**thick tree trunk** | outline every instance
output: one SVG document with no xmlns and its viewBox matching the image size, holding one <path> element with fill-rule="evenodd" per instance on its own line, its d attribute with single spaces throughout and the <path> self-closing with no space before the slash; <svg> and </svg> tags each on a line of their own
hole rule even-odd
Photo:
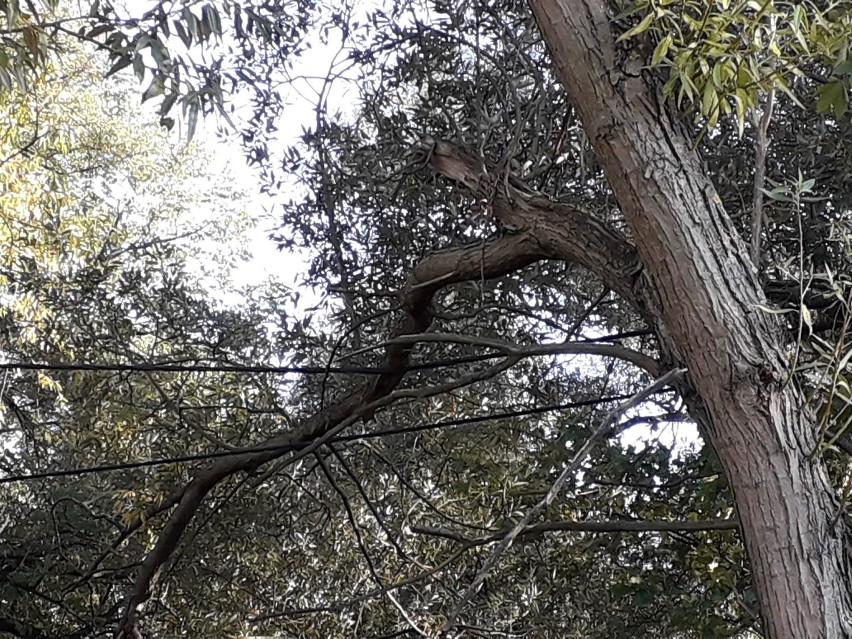
<svg viewBox="0 0 852 639">
<path fill-rule="evenodd" d="M 618 54 L 603 0 L 530 0 L 559 74 L 604 167 L 609 181 L 633 232 L 648 289 L 659 304 L 658 330 L 667 347 L 688 367 L 691 381 L 708 413 L 702 424 L 727 473 L 733 491 L 760 603 L 765 634 L 773 639 L 852 638 L 852 587 L 848 530 L 821 460 L 809 457 L 816 438 L 814 420 L 794 386 L 785 383 L 787 366 L 773 318 L 757 308 L 763 299 L 746 247 L 737 235 L 683 130 L 668 116 L 642 66 L 646 62 Z"/>
</svg>

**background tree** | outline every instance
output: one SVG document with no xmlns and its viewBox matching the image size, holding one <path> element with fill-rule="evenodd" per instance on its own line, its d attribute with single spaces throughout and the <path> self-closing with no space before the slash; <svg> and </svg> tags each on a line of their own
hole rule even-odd
<svg viewBox="0 0 852 639">
<path fill-rule="evenodd" d="M 0 342 L 4 360 L 2 469 L 5 476 L 114 464 L 149 457 L 169 457 L 206 452 L 243 429 L 246 421 L 274 423 L 270 407 L 280 400 L 281 386 L 220 369 L 245 359 L 267 358 L 284 344 L 264 324 L 275 312 L 248 304 L 238 313 L 228 309 L 199 284 L 200 269 L 187 267 L 192 258 L 206 261 L 207 278 L 226 282 L 233 265 L 242 259 L 234 244 L 254 219 L 239 208 L 246 196 L 212 172 L 203 148 L 176 144 L 155 126 L 156 118 L 139 110 L 132 80 L 101 82 L 107 67 L 101 59 L 66 42 L 61 59 L 40 68 L 26 94 L 15 91 L 2 94 L 2 227 Z M 116 542 L 136 516 L 159 502 L 166 491 L 185 480 L 182 467 L 172 465 L 150 472 L 116 469 L 114 473 L 2 486 L 3 542 L 0 552 L 0 630 L 13 636 L 95 636 L 106 632 L 118 609 L 112 591 L 130 572 L 145 543 L 135 538 Z M 179 367 L 201 362 L 221 368 L 202 375 L 115 368 L 127 362 L 152 362 Z M 8 367 L 8 361 L 42 365 L 41 370 Z M 77 362 L 100 363 L 101 369 L 79 369 Z M 228 422 L 223 430 L 213 426 L 220 418 Z M 288 294 L 279 290 L 276 301 L 284 303 Z"/>
<path fill-rule="evenodd" d="M 299 182 L 282 205 L 281 245 L 306 250 L 312 259 L 304 280 L 324 297 L 299 323 L 268 306 L 221 322 L 243 337 L 232 349 L 215 348 L 192 327 L 210 311 L 158 307 L 174 341 L 158 353 L 117 351 L 116 361 L 168 361 L 173 348 L 190 362 L 313 364 L 298 382 L 158 370 L 107 392 L 97 405 L 86 390 L 31 424 L 35 434 L 72 422 L 75 411 L 96 413 L 102 430 L 126 420 L 147 425 L 158 455 L 189 451 L 232 451 L 221 459 L 174 468 L 174 475 L 93 474 L 69 503 L 47 479 L 41 509 L 66 517 L 34 556 L 19 551 L 31 535 L 21 528 L 6 564 L 16 609 L 7 625 L 22 637 L 47 633 L 59 608 L 69 633 L 98 634 L 119 623 L 123 632 L 398 636 L 455 630 L 474 636 L 846 636 L 849 615 L 845 515 L 828 481 L 844 490 L 847 469 L 848 375 L 849 152 L 844 39 L 849 25 L 841 6 L 729 3 L 638 4 L 621 16 L 592 1 L 568 15 L 566 2 L 525 3 L 389 3 L 367 13 L 341 4 L 319 5 L 299 24 L 340 47 L 324 79 L 301 78 L 278 57 L 255 56 L 250 34 L 222 61 L 254 94 L 254 118 L 240 125 L 249 159 L 260 163 L 268 192 Z M 315 89 L 315 116 L 296 145 L 287 146 L 276 131 L 287 87 Z M 629 400 L 652 379 L 685 364 L 686 374 L 641 402 Z M 658 435 L 686 427 L 696 421 L 702 438 L 687 446 Z M 117 458 L 138 457 L 132 430 L 108 448 Z M 124 489 L 118 514 L 107 507 L 97 481 Z M 106 19 L 104 25 L 132 40 L 139 24 Z M 205 415 L 197 440 L 170 424 L 196 429 L 191 414 Z M 356 96 L 336 111 L 340 85 Z M 80 359 L 101 360 L 104 350 L 78 350 Z M 275 347 L 265 331 L 248 328 L 273 324 L 278 332 Z M 798 585 L 822 589 L 819 597 L 792 592 Z M 39 508 L 17 503 L 16 520 Z M 85 548 L 82 570 L 68 549 Z M 795 564 L 799 580 L 780 579 Z M 139 332 L 145 313 L 125 328 Z M 748 262 L 748 241 L 761 267 Z"/>
</svg>

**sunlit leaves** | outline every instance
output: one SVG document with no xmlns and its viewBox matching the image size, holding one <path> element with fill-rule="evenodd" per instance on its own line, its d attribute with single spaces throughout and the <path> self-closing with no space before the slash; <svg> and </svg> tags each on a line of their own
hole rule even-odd
<svg viewBox="0 0 852 639">
<path fill-rule="evenodd" d="M 0 90 L 10 90 L 14 85 L 23 90 L 39 68 L 61 52 L 61 38 L 69 36 L 91 43 L 109 59 L 108 77 L 130 66 L 144 86 L 143 100 L 160 99 L 161 125 L 171 128 L 175 120 L 170 111 L 179 103 L 181 115 L 187 123 L 187 135 L 192 138 L 199 115 L 216 113 L 228 120 L 222 85 L 228 73 L 227 62 L 232 47 L 247 46 L 263 55 L 278 56 L 283 61 L 288 53 L 298 49 L 307 16 L 315 4 L 306 0 L 277 0 L 273 2 L 237 2 L 233 0 L 188 0 L 184 2 L 129 3 L 123 8 L 96 1 L 78 4 L 56 0 L 41 0 L 26 3 L 26 11 L 22 10 L 18 0 L 9 0 L 0 14 L 0 29 L 5 35 L 0 43 Z"/>
<path fill-rule="evenodd" d="M 242 227 L 241 192 L 233 181 L 222 187 L 199 147 L 174 144 L 139 107 L 134 85 L 121 75 L 103 83 L 104 62 L 70 41 L 62 57 L 40 66 L 30 78 L 28 93 L 15 87 L 0 96 L 0 319 L 3 361 L 30 362 L 176 360 L 181 361 L 256 360 L 271 357 L 270 333 L 247 301 L 239 312 L 220 307 L 187 266 L 190 250 L 213 276 L 226 273 L 235 256 L 224 249 Z M 0 465 L 4 474 L 89 466 L 112 462 L 209 450 L 217 442 L 271 429 L 277 392 L 264 377 L 164 374 L 118 375 L 110 372 L 5 371 L 2 383 Z M 131 566 L 151 537 L 145 532 L 109 552 L 109 564 L 97 574 L 84 574 L 123 528 L 160 502 L 175 483 L 186 479 L 185 465 L 165 465 L 149 471 L 82 477 L 67 481 L 0 486 L 0 601 L 0 617 L 62 636 L 96 636 L 115 614 L 115 587 Z M 205 259 L 204 237 L 216 246 L 217 260 Z M 21 548 L 28 561 L 8 563 Z M 57 605 L 32 593 L 50 593 Z"/>
<path fill-rule="evenodd" d="M 849 43 L 852 38 L 852 2 L 842 0 L 825 9 L 813 2 L 725 1 L 706 2 L 697 0 L 640 0 L 620 14 L 620 19 L 640 20 L 627 28 L 619 40 L 629 40 L 647 32 L 655 43 L 651 64 L 667 68 L 669 76 L 664 88 L 665 95 L 691 107 L 703 118 L 708 128 L 713 128 L 721 116 L 733 112 L 741 132 L 749 112 L 759 106 L 760 95 L 774 88 L 786 93 L 797 105 L 808 96 L 797 96 L 790 88 L 791 78 L 802 74 L 805 66 L 812 63 L 823 65 L 829 69 L 830 76 L 817 93 L 816 109 L 821 112 L 832 111 L 836 117 L 843 117 L 848 107 L 849 78 L 841 72 L 849 57 Z"/>
</svg>

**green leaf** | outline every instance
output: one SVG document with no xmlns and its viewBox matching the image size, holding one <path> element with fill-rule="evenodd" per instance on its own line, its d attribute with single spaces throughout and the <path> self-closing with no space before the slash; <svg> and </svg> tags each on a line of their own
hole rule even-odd
<svg viewBox="0 0 852 639">
<path fill-rule="evenodd" d="M 658 65 L 665 56 L 673 42 L 673 38 L 671 34 L 667 34 L 657 45 L 653 53 L 651 61 L 652 65 Z"/>
<path fill-rule="evenodd" d="M 821 113 L 832 109 L 838 118 L 842 117 L 846 112 L 848 108 L 848 98 L 845 87 L 841 81 L 837 80 L 828 82 L 817 89 L 818 100 L 817 103 L 817 111 Z"/>
<path fill-rule="evenodd" d="M 104 76 L 109 77 L 115 74 L 125 68 L 131 64 L 133 60 L 129 55 L 125 54 L 117 60 Z"/>
<path fill-rule="evenodd" d="M 189 31 L 196 40 L 201 39 L 199 21 L 189 8 L 185 7 L 181 14 Z"/>
<path fill-rule="evenodd" d="M 738 87 L 732 97 L 733 97 L 735 104 L 735 106 L 739 137 L 742 137 L 744 130 L 744 122 L 748 99 L 748 95 L 746 91 Z"/>
<path fill-rule="evenodd" d="M 809 309 L 802 303 L 800 306 L 802 321 L 809 329 L 813 330 L 813 323 L 811 314 Z"/>
<path fill-rule="evenodd" d="M 618 21 L 622 20 L 636 13 L 648 8 L 648 4 L 647 0 L 636 3 L 630 6 L 615 16 L 614 20 Z"/>
<path fill-rule="evenodd" d="M 639 23 L 619 37 L 617 43 L 635 36 L 647 30 L 652 25 L 654 18 L 654 13 L 649 13 Z"/>
<path fill-rule="evenodd" d="M 770 199 L 781 202 L 790 202 L 794 201 L 792 197 L 790 197 L 788 188 L 781 186 L 783 187 L 776 187 L 770 191 L 763 189 L 761 189 L 765 195 L 767 195 Z"/>
<path fill-rule="evenodd" d="M 775 79 L 775 86 L 783 92 L 800 108 L 804 109 L 804 106 L 795 95 L 783 77 L 777 76 Z"/>
<path fill-rule="evenodd" d="M 187 121 L 187 137 L 190 142 L 194 135 L 196 128 L 199 111 L 199 107 L 197 103 L 193 103 L 188 106 Z"/>
<path fill-rule="evenodd" d="M 169 112 L 174 104 L 178 97 L 178 92 L 172 92 L 165 97 L 160 106 L 159 110 L 159 114 L 164 116 Z"/>
<path fill-rule="evenodd" d="M 652 591 L 646 588 L 639 588 L 635 591 L 633 599 L 636 606 L 640 607 L 644 607 L 650 605 L 653 601 L 653 595 Z"/>
<path fill-rule="evenodd" d="M 7 90 L 11 90 L 13 83 L 12 77 L 6 69 L 0 66 L 0 85 L 3 89 Z"/>
<path fill-rule="evenodd" d="M 164 90 L 164 85 L 163 78 L 158 75 L 153 80 L 147 89 L 143 92 L 142 99 L 142 103 L 152 98 L 163 94 Z"/>
<path fill-rule="evenodd" d="M 718 119 L 718 105 L 719 97 L 715 90 L 714 86 L 710 81 L 705 84 L 702 100 L 701 110 L 704 115 L 710 117 L 715 113 Z"/>
<path fill-rule="evenodd" d="M 152 56 L 157 64 L 158 68 L 162 68 L 164 64 L 171 60 L 168 50 L 160 40 L 155 38 L 150 43 L 150 49 Z"/>
<path fill-rule="evenodd" d="M 192 35 L 188 33 L 183 24 L 179 20 L 174 20 L 173 25 L 178 36 L 184 45 L 188 48 L 192 45 Z"/>
<path fill-rule="evenodd" d="M 205 5 L 202 9 L 202 18 L 209 26 L 212 33 L 218 36 L 222 34 L 222 28 L 220 19 L 218 13 L 213 5 Z"/>
<path fill-rule="evenodd" d="M 141 55 L 137 54 L 134 55 L 133 62 L 133 66 L 134 74 L 140 82 L 143 80 L 145 73 L 145 68 L 144 61 Z"/>
</svg>

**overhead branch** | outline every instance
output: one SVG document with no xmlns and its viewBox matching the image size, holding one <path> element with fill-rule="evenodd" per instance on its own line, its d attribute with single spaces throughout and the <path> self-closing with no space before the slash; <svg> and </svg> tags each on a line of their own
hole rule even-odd
<svg viewBox="0 0 852 639">
<path fill-rule="evenodd" d="M 508 355 L 527 357 L 546 355 L 595 355 L 620 359 L 631 363 L 645 370 L 655 377 L 659 374 L 659 363 L 644 353 L 616 344 L 585 342 L 568 342 L 522 346 L 497 340 L 475 336 L 439 333 L 416 334 L 394 338 L 390 343 L 403 344 L 415 344 L 419 342 L 449 342 L 481 346 L 498 350 Z"/>
<path fill-rule="evenodd" d="M 123 639 L 135 639 L 140 636 L 137 627 L 140 610 L 150 596 L 160 570 L 176 549 L 187 527 L 209 492 L 226 478 L 238 472 L 249 472 L 293 450 L 293 444 L 300 442 L 317 442 L 356 421 L 371 419 L 376 409 L 395 399 L 410 396 L 405 394 L 390 395 L 406 373 L 413 345 L 390 342 L 386 348 L 384 368 L 389 371 L 362 385 L 348 396 L 304 421 L 297 427 L 276 435 L 258 445 L 264 449 L 220 459 L 201 472 L 180 491 L 180 498 L 152 548 L 142 563 L 133 587 L 127 598 L 125 611 L 117 636 Z M 552 257 L 535 239 L 532 233 L 527 232 L 493 239 L 481 245 L 456 248 L 436 253 L 423 260 L 414 270 L 403 292 L 400 306 L 402 313 L 393 334 L 397 337 L 425 332 L 432 322 L 431 298 L 443 287 L 458 282 L 495 278 L 510 273 L 542 259 Z M 317 446 L 307 446 L 304 451 L 312 450 Z"/>
</svg>

